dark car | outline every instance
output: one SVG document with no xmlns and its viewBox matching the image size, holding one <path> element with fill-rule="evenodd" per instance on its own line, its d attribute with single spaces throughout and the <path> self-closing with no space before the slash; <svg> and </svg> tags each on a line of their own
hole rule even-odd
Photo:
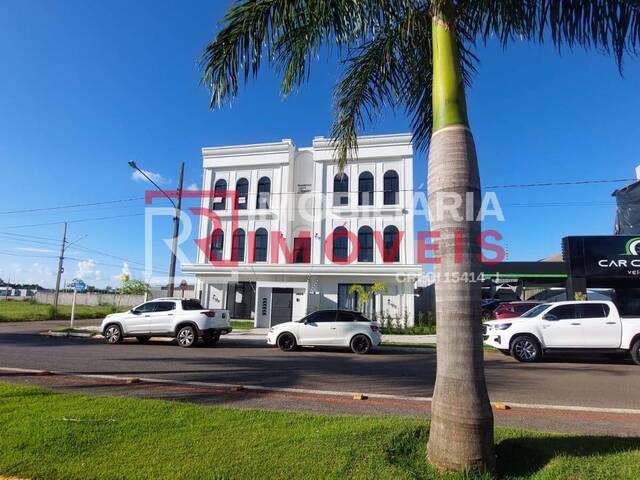
<svg viewBox="0 0 640 480">
<path fill-rule="evenodd" d="M 481 314 L 482 318 L 492 318 L 493 311 L 499 306 L 503 303 L 505 303 L 505 301 L 497 299 L 486 299 L 482 301 L 481 310 Z"/>
<path fill-rule="evenodd" d="M 534 301 L 519 301 L 515 302 L 509 302 L 503 303 L 498 306 L 493 311 L 491 316 L 495 319 L 502 319 L 519 317 L 526 312 L 532 308 L 540 304 L 542 302 Z"/>
</svg>

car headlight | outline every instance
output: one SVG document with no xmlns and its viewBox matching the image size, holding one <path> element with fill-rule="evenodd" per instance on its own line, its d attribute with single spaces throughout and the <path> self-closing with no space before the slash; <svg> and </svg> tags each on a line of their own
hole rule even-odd
<svg viewBox="0 0 640 480">
<path fill-rule="evenodd" d="M 505 330 L 509 328 L 512 324 L 513 323 L 505 323 L 501 324 L 497 324 L 494 328 L 497 330 Z"/>
<path fill-rule="evenodd" d="M 269 328 L 268 332 L 271 333 L 272 333 L 276 330 L 272 327 L 270 328 Z"/>
</svg>

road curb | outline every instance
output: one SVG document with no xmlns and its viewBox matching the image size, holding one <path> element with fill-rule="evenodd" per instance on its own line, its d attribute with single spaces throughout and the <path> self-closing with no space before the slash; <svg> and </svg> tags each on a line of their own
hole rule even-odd
<svg viewBox="0 0 640 480">
<path fill-rule="evenodd" d="M 188 381 L 143 377 L 133 377 L 136 383 L 161 384 L 170 385 L 216 388 L 221 388 L 234 391 L 274 392 L 305 395 L 312 395 L 339 398 L 353 399 L 358 396 L 368 399 L 403 401 L 417 403 L 432 404 L 432 397 L 412 396 L 387 394 L 356 392 L 293 388 L 270 387 L 254 385 L 242 385 L 227 383 Z M 591 413 L 629 415 L 640 416 L 640 409 L 592 407 L 586 406 L 568 405 L 532 404 L 504 401 L 492 401 L 492 405 L 505 405 L 509 411 L 520 409 Z M 0 372 L 11 372 L 38 375 L 56 375 L 81 378 L 122 381 L 124 383 L 131 383 L 132 377 L 128 376 L 101 374 L 86 374 L 64 371 L 53 371 L 8 367 L 0 367 Z"/>
</svg>

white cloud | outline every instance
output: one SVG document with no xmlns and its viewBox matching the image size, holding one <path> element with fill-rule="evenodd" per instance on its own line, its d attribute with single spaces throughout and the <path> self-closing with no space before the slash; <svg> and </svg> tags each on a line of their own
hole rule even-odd
<svg viewBox="0 0 640 480">
<path fill-rule="evenodd" d="M 194 182 L 187 186 L 186 190 L 194 191 L 199 189 L 199 188 L 198 184 Z"/>
<path fill-rule="evenodd" d="M 85 281 L 93 281 L 93 282 L 102 280 L 102 272 L 94 267 L 96 266 L 94 259 L 87 259 L 89 260 L 79 261 L 77 264 L 76 277 Z"/>
<path fill-rule="evenodd" d="M 129 266 L 127 262 L 123 262 L 122 268 L 120 273 L 114 276 L 113 275 L 113 279 L 118 281 L 122 281 L 125 276 L 131 278 L 131 272 Z"/>
<path fill-rule="evenodd" d="M 24 252 L 43 253 L 53 253 L 56 251 L 49 249 L 40 248 L 34 247 L 15 247 L 15 250 L 26 251 Z"/>
<path fill-rule="evenodd" d="M 168 182 L 168 179 L 164 178 L 161 174 L 153 172 L 146 170 L 142 170 L 146 176 L 150 178 L 154 182 L 158 184 L 163 184 Z M 138 170 L 134 170 L 131 176 L 132 180 L 137 181 L 141 181 L 148 182 L 147 178 Z"/>
</svg>

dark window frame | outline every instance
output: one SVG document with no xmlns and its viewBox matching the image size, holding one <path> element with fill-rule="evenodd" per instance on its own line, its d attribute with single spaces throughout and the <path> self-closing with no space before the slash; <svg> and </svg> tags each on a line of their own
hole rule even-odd
<svg viewBox="0 0 640 480">
<path fill-rule="evenodd" d="M 246 210 L 248 207 L 249 185 L 249 181 L 244 177 L 239 179 L 236 183 L 235 200 L 235 208 L 238 210 Z M 245 200 L 243 204 L 239 203 L 239 198 L 244 196 Z"/>
<path fill-rule="evenodd" d="M 362 226 L 358 231 L 358 262 L 370 263 L 374 262 L 374 236 L 373 229 L 368 226 Z M 362 245 L 365 243 L 366 241 L 366 245 Z"/>
<path fill-rule="evenodd" d="M 212 206 L 212 210 L 218 211 L 226 209 L 227 181 L 225 179 L 219 179 L 215 182 L 214 189 L 214 201 L 216 197 L 221 197 L 223 201 L 217 202 L 213 202 Z"/>
<path fill-rule="evenodd" d="M 236 261 L 240 262 L 244 261 L 245 257 L 246 233 L 243 228 L 237 228 L 232 234 L 231 257 L 231 261 Z"/>
<path fill-rule="evenodd" d="M 395 263 L 400 261 L 400 241 L 399 232 L 398 228 L 393 225 L 388 225 L 383 232 L 383 261 L 386 263 Z M 391 248 L 393 248 L 394 244 L 396 244 L 396 250 L 392 252 Z"/>
<path fill-rule="evenodd" d="M 384 173 L 383 180 L 383 189 L 384 205 L 395 205 L 399 204 L 399 177 L 398 173 L 394 170 L 388 170 Z"/>
<path fill-rule="evenodd" d="M 264 228 L 259 228 L 255 233 L 254 256 L 254 262 L 266 262 L 268 257 L 268 231 Z M 261 244 L 264 243 L 264 246 Z"/>
<path fill-rule="evenodd" d="M 264 176 L 259 179 L 257 187 L 256 205 L 256 209 L 270 209 L 271 180 L 268 176 Z"/>
<path fill-rule="evenodd" d="M 344 262 L 348 261 L 349 253 L 349 245 L 348 230 L 342 226 L 338 226 L 333 230 L 332 239 L 332 262 Z M 336 255 L 339 251 L 340 256 Z"/>
<path fill-rule="evenodd" d="M 209 256 L 210 261 L 221 261 L 224 256 L 224 231 L 219 228 L 213 231 L 211 237 L 210 253 Z"/>
<path fill-rule="evenodd" d="M 333 183 L 334 200 L 333 205 L 336 206 L 349 206 L 349 176 L 343 173 L 339 173 L 334 176 Z"/>
<path fill-rule="evenodd" d="M 374 177 L 372 173 L 368 171 L 364 171 L 366 172 L 362 172 L 358 178 L 358 206 L 374 206 Z"/>
</svg>

